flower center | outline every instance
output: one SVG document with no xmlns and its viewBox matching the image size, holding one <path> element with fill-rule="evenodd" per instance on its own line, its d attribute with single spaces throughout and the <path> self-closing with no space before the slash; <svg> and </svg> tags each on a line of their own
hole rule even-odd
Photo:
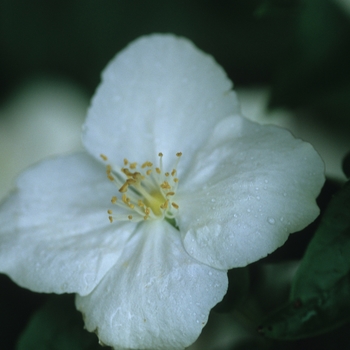
<svg viewBox="0 0 350 350">
<path fill-rule="evenodd" d="M 151 197 L 150 198 L 145 200 L 145 205 L 147 206 L 152 210 L 154 214 L 158 216 L 162 215 L 161 207 L 166 201 L 166 200 L 162 194 L 161 192 L 157 191 L 158 192 L 150 193 Z"/>
<path fill-rule="evenodd" d="M 164 219 L 172 220 L 177 214 L 179 207 L 174 200 L 178 184 L 177 171 L 176 169 L 182 153 L 180 152 L 176 154 L 177 158 L 171 172 L 164 172 L 162 161 L 163 154 L 159 152 L 159 166 L 154 168 L 153 163 L 147 161 L 140 165 L 135 162 L 131 163 L 126 159 L 124 159 L 124 167 L 115 170 L 109 163 L 106 168 L 108 179 L 114 183 L 119 189 L 120 196 L 112 196 L 111 203 L 118 206 L 124 210 L 118 210 L 118 213 L 114 213 L 113 210 L 108 210 L 109 218 L 111 223 L 115 220 L 129 220 L 134 221 Z M 101 153 L 101 158 L 107 162 L 108 158 Z"/>
</svg>

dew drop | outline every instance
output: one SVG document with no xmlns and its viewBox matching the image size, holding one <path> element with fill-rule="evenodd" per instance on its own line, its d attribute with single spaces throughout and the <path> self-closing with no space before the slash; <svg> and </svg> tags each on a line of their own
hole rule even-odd
<svg viewBox="0 0 350 350">
<path fill-rule="evenodd" d="M 212 272 L 210 270 L 208 274 L 211 276 L 212 274 Z"/>
<path fill-rule="evenodd" d="M 271 217 L 269 218 L 268 219 L 268 223 L 273 224 L 271 225 L 275 224 L 275 219 Z"/>
<path fill-rule="evenodd" d="M 211 200 L 211 202 L 215 202 L 216 201 L 213 197 Z"/>
<path fill-rule="evenodd" d="M 248 207 L 247 212 L 251 212 L 251 209 L 249 208 Z"/>
</svg>

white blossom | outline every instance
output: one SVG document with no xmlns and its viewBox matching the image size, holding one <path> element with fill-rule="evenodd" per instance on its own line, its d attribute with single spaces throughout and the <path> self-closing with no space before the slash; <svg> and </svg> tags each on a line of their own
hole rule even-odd
<svg viewBox="0 0 350 350">
<path fill-rule="evenodd" d="M 51 159 L 34 166 L 19 177 L 16 191 L 2 205 L 0 213 L 0 269 L 20 285 L 37 292 L 76 293 L 76 306 L 83 313 L 86 329 L 96 332 L 102 342 L 117 349 L 182 349 L 195 341 L 206 323 L 210 309 L 222 299 L 227 289 L 227 269 L 246 265 L 265 256 L 283 244 L 290 233 L 300 230 L 316 218 L 319 212 L 315 200 L 324 181 L 323 163 L 311 145 L 296 139 L 288 131 L 272 126 L 261 126 L 242 117 L 232 84 L 218 64 L 187 40 L 170 35 L 152 35 L 135 41 L 113 59 L 103 73 L 102 82 L 93 98 L 83 130 L 83 143 L 87 152 Z"/>
</svg>

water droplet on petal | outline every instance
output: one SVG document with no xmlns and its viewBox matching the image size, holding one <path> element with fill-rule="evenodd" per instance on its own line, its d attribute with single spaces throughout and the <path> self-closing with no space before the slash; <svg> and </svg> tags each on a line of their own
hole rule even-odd
<svg viewBox="0 0 350 350">
<path fill-rule="evenodd" d="M 275 224 L 275 219 L 271 217 L 269 218 L 268 219 L 268 223 L 273 224 L 271 225 Z"/>
</svg>

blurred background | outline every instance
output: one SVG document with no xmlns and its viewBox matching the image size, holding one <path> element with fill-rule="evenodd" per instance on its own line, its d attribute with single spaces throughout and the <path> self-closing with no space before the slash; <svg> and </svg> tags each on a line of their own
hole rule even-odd
<svg viewBox="0 0 350 350">
<path fill-rule="evenodd" d="M 99 83 L 101 71 L 116 53 L 137 37 L 154 32 L 169 32 L 189 38 L 202 50 L 212 55 L 222 65 L 233 82 L 241 100 L 243 113 L 249 118 L 265 123 L 275 123 L 288 128 L 298 137 L 311 142 L 325 160 L 328 178 L 345 179 L 341 169 L 341 161 L 350 148 L 350 0 L 182 0 L 178 1 L 60 0 L 1 0 L 0 8 L 0 200 L 12 188 L 16 175 L 26 167 L 48 156 L 80 150 L 80 130 L 90 99 Z M 16 300 L 15 310 L 2 303 L 0 307 L 0 348 L 11 349 L 31 313 L 41 301 L 41 297 L 29 294 L 12 285 L 7 277 L 1 275 L 0 300 Z"/>
</svg>

